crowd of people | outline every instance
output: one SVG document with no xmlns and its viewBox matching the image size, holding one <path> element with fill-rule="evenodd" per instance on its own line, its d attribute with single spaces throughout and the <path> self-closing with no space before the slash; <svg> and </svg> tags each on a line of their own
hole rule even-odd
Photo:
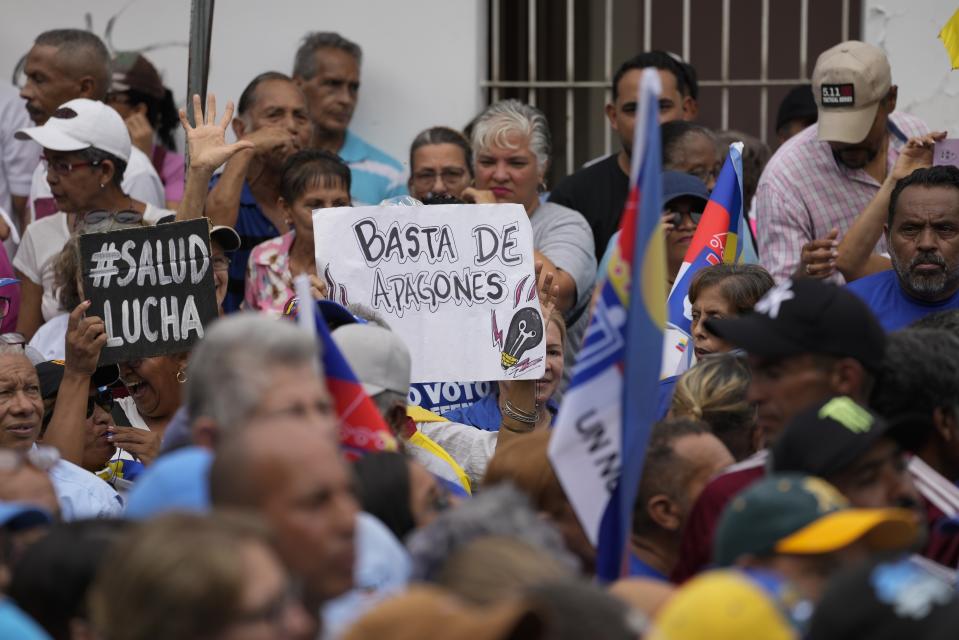
<svg viewBox="0 0 959 640">
<path fill-rule="evenodd" d="M 90 640 L 325 638 L 764 639 L 948 638 L 959 622 L 959 167 L 933 164 L 933 149 L 947 135 L 900 111 L 887 57 L 878 47 L 853 40 L 820 54 L 810 84 L 792 89 L 778 109 L 776 150 L 742 133 L 715 131 L 697 122 L 699 87 L 694 66 L 663 50 L 640 53 L 617 67 L 605 113 L 621 147 L 550 186 L 545 181 L 552 156 L 550 124 L 539 108 L 511 99 L 490 104 L 467 125 L 440 123 L 413 136 L 408 159 L 396 160 L 350 128 L 361 85 L 362 47 L 335 32 L 305 34 L 287 72 L 261 72 L 220 113 L 215 95 L 177 108 L 157 69 L 140 53 L 116 53 L 90 32 L 58 28 L 38 35 L 25 60 L 23 87 L 0 89 L 0 543 L 0 637 Z M 688 297 L 693 367 L 663 381 L 638 486 L 621 580 L 605 584 L 596 577 L 597 552 L 551 463 L 549 443 L 614 248 L 626 204 L 640 79 L 648 68 L 659 73 L 665 290 L 671 291 L 733 141 L 743 141 L 742 204 L 757 263 L 707 265 L 694 276 Z M 394 202 L 404 195 L 404 205 L 519 204 L 529 217 L 545 340 L 544 375 L 538 380 L 447 381 L 470 400 L 442 408 L 417 386 L 411 349 L 374 308 L 340 304 L 316 262 L 314 211 Z M 217 318 L 191 350 L 100 364 L 110 331 L 84 295 L 83 235 L 198 219 L 208 225 Z M 345 455 L 337 404 L 322 370 L 323 343 L 290 317 L 315 311 L 395 440 L 395 450 Z"/>
</svg>

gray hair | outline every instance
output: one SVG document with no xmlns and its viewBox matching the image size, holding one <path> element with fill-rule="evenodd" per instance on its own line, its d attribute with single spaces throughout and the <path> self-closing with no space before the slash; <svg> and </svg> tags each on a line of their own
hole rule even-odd
<svg viewBox="0 0 959 640">
<path fill-rule="evenodd" d="M 90 31 L 75 29 L 55 29 L 41 33 L 34 41 L 34 46 L 49 46 L 57 48 L 57 64 L 72 77 L 77 78 L 87 75 L 93 76 L 97 83 L 95 99 L 104 99 L 111 86 L 110 54 L 102 40 Z"/>
<path fill-rule="evenodd" d="M 513 99 L 509 99 L 492 104 L 477 117 L 473 124 L 471 140 L 474 156 L 492 146 L 511 149 L 518 148 L 508 141 L 509 136 L 517 133 L 526 138 L 529 148 L 536 158 L 539 171 L 544 173 L 548 167 L 552 151 L 550 130 L 545 115 L 537 108 Z"/>
<path fill-rule="evenodd" d="M 292 76 L 308 80 L 314 77 L 318 71 L 314 54 L 321 49 L 334 49 L 342 51 L 352 56 L 360 66 L 362 59 L 362 50 L 360 46 L 335 32 L 310 32 L 305 35 L 295 55 L 293 70 Z"/>
<path fill-rule="evenodd" d="M 436 581 L 449 557 L 470 542 L 486 536 L 504 536 L 517 539 L 552 556 L 572 571 L 578 571 L 578 562 L 568 551 L 558 530 L 534 512 L 526 496 L 511 485 L 505 484 L 487 489 L 455 509 L 444 512 L 427 526 L 416 531 L 407 539 L 407 546 L 413 562 L 413 581 Z"/>
<path fill-rule="evenodd" d="M 220 428 L 227 429 L 244 424 L 254 413 L 270 383 L 271 368 L 280 367 L 294 368 L 305 365 L 319 366 L 319 348 L 314 337 L 291 322 L 275 319 L 252 313 L 238 313 L 216 321 L 192 353 L 189 365 L 189 378 L 186 384 L 186 405 L 191 418 L 205 417 L 212 418 Z"/>
</svg>

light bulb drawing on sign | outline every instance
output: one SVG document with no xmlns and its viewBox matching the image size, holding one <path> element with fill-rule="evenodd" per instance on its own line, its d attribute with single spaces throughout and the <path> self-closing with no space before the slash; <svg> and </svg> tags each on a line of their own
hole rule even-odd
<svg viewBox="0 0 959 640">
<path fill-rule="evenodd" d="M 504 341 L 502 332 L 498 327 L 496 311 L 491 311 L 492 334 L 494 346 L 500 349 L 500 363 L 503 369 L 515 377 L 538 364 L 543 358 L 521 359 L 525 353 L 541 343 L 545 333 L 541 314 L 535 308 L 524 307 L 515 312 L 522 299 L 526 283 L 531 278 L 527 275 L 517 284 L 513 297 L 513 315 Z M 536 280 L 530 283 L 529 292 L 526 297 L 526 302 L 532 301 L 536 296 Z"/>
</svg>

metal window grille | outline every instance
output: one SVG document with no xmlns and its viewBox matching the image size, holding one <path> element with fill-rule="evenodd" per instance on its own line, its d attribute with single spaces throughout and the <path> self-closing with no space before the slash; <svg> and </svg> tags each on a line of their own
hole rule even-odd
<svg viewBox="0 0 959 640">
<path fill-rule="evenodd" d="M 736 128 L 767 142 L 773 140 L 775 111 L 779 100 L 794 85 L 808 83 L 818 53 L 837 42 L 859 36 L 861 0 L 696 0 L 603 0 L 599 2 L 584 0 L 489 0 L 489 78 L 482 83 L 491 102 L 513 96 L 542 108 L 548 117 L 554 138 L 553 180 L 572 172 L 586 160 L 618 150 L 598 103 L 611 101 L 610 85 L 616 64 L 633 54 L 652 49 L 673 51 L 698 69 L 700 92 L 700 121 L 718 130 Z M 589 93 L 595 94 L 591 100 L 582 99 Z"/>
</svg>

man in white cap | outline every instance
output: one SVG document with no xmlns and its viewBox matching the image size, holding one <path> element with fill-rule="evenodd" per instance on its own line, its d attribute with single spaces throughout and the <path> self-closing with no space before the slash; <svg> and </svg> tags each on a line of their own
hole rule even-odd
<svg viewBox="0 0 959 640">
<path fill-rule="evenodd" d="M 171 212 L 139 199 L 124 189 L 127 172 L 135 155 L 126 126 L 117 112 L 100 101 L 78 98 L 64 103 L 40 126 L 23 129 L 17 132 L 17 138 L 35 140 L 44 149 L 43 175 L 48 192 L 54 195 L 54 213 L 32 223 L 24 233 L 14 264 L 21 283 L 21 303 L 17 330 L 29 339 L 40 325 L 60 313 L 55 294 L 53 263 L 77 226 L 78 217 L 96 209 L 110 213 L 114 223 L 154 222 Z"/>
<path fill-rule="evenodd" d="M 40 33 L 26 58 L 24 67 L 25 83 L 19 95 L 26 101 L 26 109 L 35 124 L 44 125 L 60 105 L 79 97 L 103 102 L 109 89 L 110 77 L 110 56 L 103 42 L 89 31 L 77 29 L 57 29 Z M 150 160 L 141 150 L 134 148 L 128 155 L 122 186 L 123 191 L 134 198 L 158 207 L 166 206 L 163 185 Z M 41 162 L 34 171 L 28 204 L 28 223 L 59 211 L 46 180 L 47 167 Z"/>
<path fill-rule="evenodd" d="M 836 272 L 838 236 L 846 234 L 857 218 L 877 197 L 888 196 L 894 186 L 893 169 L 910 139 L 925 135 L 929 129 L 918 118 L 895 111 L 898 87 L 892 84 L 889 62 L 881 49 L 859 41 L 847 41 L 823 52 L 817 61 L 812 80 L 814 97 L 818 108 L 818 122 L 786 142 L 775 154 L 765 168 L 756 193 L 756 213 L 760 260 L 778 281 L 794 276 L 832 277 L 837 283 L 843 280 Z M 880 225 L 869 248 L 881 253 L 886 251 Z"/>
</svg>

